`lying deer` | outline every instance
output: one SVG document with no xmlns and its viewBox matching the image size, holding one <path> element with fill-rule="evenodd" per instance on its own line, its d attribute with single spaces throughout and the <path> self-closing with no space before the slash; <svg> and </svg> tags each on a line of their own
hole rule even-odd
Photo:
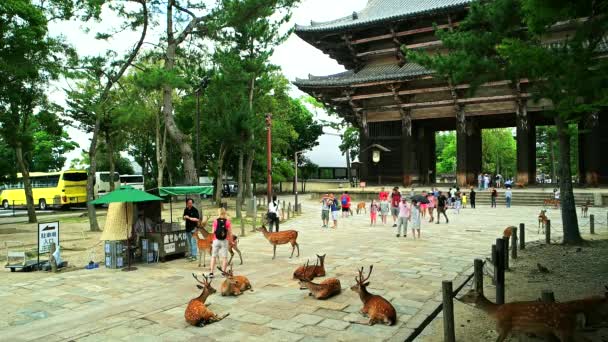
<svg viewBox="0 0 608 342">
<path fill-rule="evenodd" d="M 584 205 L 582 205 L 581 209 L 582 213 L 582 217 L 587 217 L 588 215 L 588 210 L 591 204 L 591 201 L 589 200 L 588 199 Z"/>
<path fill-rule="evenodd" d="M 546 210 L 541 210 L 538 216 L 538 220 L 539 226 L 538 233 L 540 234 L 542 228 L 542 233 L 546 232 L 545 231 L 545 228 L 548 222 L 548 219 L 546 215 Z"/>
<path fill-rule="evenodd" d="M 317 255 L 317 262 L 320 263 L 320 267 L 317 263 L 315 266 L 308 266 L 308 262 L 306 265 L 298 267 L 293 274 L 293 279 L 301 279 L 312 280 L 317 277 L 323 277 L 326 275 L 324 265 L 324 261 L 326 254 L 322 256 Z"/>
<path fill-rule="evenodd" d="M 205 258 L 207 253 L 212 254 L 211 247 L 212 249 L 213 234 L 207 231 L 206 228 L 208 221 L 210 217 L 208 215 L 204 221 L 199 221 L 199 229 L 193 235 L 197 241 L 197 245 L 199 256 L 199 268 L 201 265 L 201 258 L 203 262 L 203 267 L 207 266 L 206 265 Z M 229 244 L 228 250 L 231 256 L 228 262 L 230 264 L 234 256 L 234 250 L 238 253 L 240 259 L 240 263 L 242 266 L 243 261 L 241 252 L 238 247 L 238 237 L 233 234 L 233 240 Z"/>
<path fill-rule="evenodd" d="M 276 246 L 285 244 L 290 243 L 292 246 L 292 250 L 290 258 L 292 258 L 296 247 L 298 252 L 297 257 L 299 257 L 299 246 L 297 242 L 298 232 L 294 230 L 288 230 L 277 232 L 269 232 L 264 224 L 262 227 L 255 230 L 262 232 L 264 236 L 269 242 L 273 247 L 273 255 L 272 259 L 275 259 L 276 255 Z"/>
<path fill-rule="evenodd" d="M 467 304 L 472 304 L 496 320 L 498 335 L 497 342 L 505 341 L 511 331 L 523 333 L 532 333 L 538 335 L 544 335 L 553 334 L 558 337 L 561 341 L 571 341 L 575 334 L 576 322 L 576 313 L 563 306 L 562 303 L 543 302 L 533 301 L 508 303 L 500 305 L 491 302 L 483 295 L 473 289 L 457 300 Z"/>
<path fill-rule="evenodd" d="M 358 214 L 362 211 L 364 211 L 367 215 L 366 204 L 365 202 L 361 202 L 357 204 L 356 213 Z"/>
<path fill-rule="evenodd" d="M 317 299 L 326 299 L 338 294 L 341 292 L 341 285 L 339 280 L 335 278 L 330 278 L 325 280 L 318 284 L 306 279 L 299 279 L 299 284 L 301 289 L 309 289 L 309 296 L 313 296 Z"/>
<path fill-rule="evenodd" d="M 370 284 L 367 281 L 371 275 L 373 265 L 370 265 L 367 277 L 363 278 L 363 267 L 358 271 L 359 276 L 355 278 L 356 284 L 351 287 L 351 290 L 358 293 L 360 298 L 364 305 L 360 312 L 362 314 L 369 317 L 369 321 L 365 323 L 357 322 L 354 321 L 350 323 L 373 325 L 377 323 L 383 323 L 390 326 L 396 323 L 396 311 L 392 304 L 382 297 L 378 295 L 373 295 L 367 291 L 367 286 Z"/>
<path fill-rule="evenodd" d="M 244 291 L 253 289 L 247 277 L 243 276 L 234 276 L 231 264 L 228 271 L 222 271 L 221 267 L 216 267 L 226 278 L 222 284 L 220 290 L 220 294 L 223 296 L 236 296 L 241 295 Z"/>
<path fill-rule="evenodd" d="M 208 309 L 205 304 L 206 298 L 217 291 L 211 286 L 211 280 L 205 276 L 203 276 L 204 280 L 200 281 L 193 273 L 193 277 L 201 284 L 197 284 L 198 289 L 203 290 L 199 297 L 193 299 L 189 302 L 185 312 L 185 318 L 188 323 L 194 326 L 201 327 L 205 325 L 220 321 L 230 315 L 226 314 L 222 316 L 218 316 Z"/>
</svg>

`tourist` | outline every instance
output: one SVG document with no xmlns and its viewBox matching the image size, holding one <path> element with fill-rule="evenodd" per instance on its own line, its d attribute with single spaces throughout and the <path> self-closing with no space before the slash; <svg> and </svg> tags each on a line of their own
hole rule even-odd
<svg viewBox="0 0 608 342">
<path fill-rule="evenodd" d="M 450 191 L 450 196 L 451 206 L 453 209 L 456 203 L 456 197 L 457 189 L 455 188 L 451 188 Z"/>
<path fill-rule="evenodd" d="M 416 188 L 412 187 L 410 193 L 410 197 L 413 197 L 415 194 L 415 189 Z"/>
<path fill-rule="evenodd" d="M 330 206 L 329 199 L 327 194 L 325 194 L 321 200 L 321 209 L 322 227 L 324 228 L 328 228 L 330 211 Z"/>
<path fill-rule="evenodd" d="M 502 176 L 501 174 L 497 174 L 496 177 L 496 186 L 499 188 L 501 188 L 502 182 Z"/>
<path fill-rule="evenodd" d="M 391 196 L 391 212 L 393 219 L 393 223 L 394 221 L 393 227 L 397 227 L 397 220 L 399 213 L 399 207 L 401 200 L 401 194 L 399 193 L 399 189 L 398 187 L 394 187 Z"/>
<path fill-rule="evenodd" d="M 474 209 L 475 209 L 476 197 L 476 193 L 474 189 L 475 188 L 471 186 L 470 191 L 469 197 L 470 199 L 471 208 Z"/>
<path fill-rule="evenodd" d="M 462 204 L 462 208 L 466 208 L 468 200 L 468 195 L 467 197 L 466 192 L 462 192 L 461 197 Z"/>
<path fill-rule="evenodd" d="M 511 207 L 512 193 L 511 188 L 509 187 L 507 187 L 505 193 L 506 207 L 509 208 Z"/>
<path fill-rule="evenodd" d="M 380 201 L 380 208 L 381 222 L 384 224 L 388 223 L 387 222 L 387 218 L 389 214 L 390 210 L 390 204 L 387 196 L 387 198 Z"/>
<path fill-rule="evenodd" d="M 483 178 L 483 177 L 482 173 L 479 173 L 478 176 L 478 189 L 481 190 L 482 190 Z"/>
<path fill-rule="evenodd" d="M 186 235 L 190 253 L 189 256 L 189 260 L 192 261 L 196 260 L 198 252 L 197 249 L 197 240 L 193 234 L 195 229 L 197 229 L 200 216 L 198 210 L 193 206 L 194 202 L 190 197 L 186 201 L 186 207 L 183 213 L 183 218 L 185 222 L 186 228 Z"/>
<path fill-rule="evenodd" d="M 350 212 L 351 198 L 348 193 L 348 191 L 344 191 L 340 199 L 341 203 L 342 211 L 342 217 L 347 217 L 351 214 Z"/>
<path fill-rule="evenodd" d="M 484 187 L 483 189 L 485 190 L 489 188 L 490 176 L 489 178 L 488 174 L 485 174 L 484 177 Z"/>
<path fill-rule="evenodd" d="M 399 212 L 398 217 L 397 234 L 395 236 L 400 237 L 401 229 L 403 226 L 403 236 L 407 238 L 407 231 L 408 221 L 410 218 L 410 209 L 407 203 L 406 197 L 402 197 L 400 203 L 398 207 Z"/>
<path fill-rule="evenodd" d="M 379 201 L 387 200 L 388 202 L 389 194 L 385 189 L 386 188 L 382 187 L 380 192 L 379 195 Z"/>
<path fill-rule="evenodd" d="M 558 188 L 554 188 L 553 192 L 554 196 L 554 199 L 557 201 L 559 201 L 560 197 L 560 193 Z"/>
<path fill-rule="evenodd" d="M 418 239 L 420 239 L 421 216 L 421 212 L 419 208 L 419 205 L 416 200 L 412 200 L 411 208 L 410 213 L 411 211 L 410 217 L 412 234 L 414 239 L 416 239 L 416 230 L 418 234 Z"/>
<path fill-rule="evenodd" d="M 216 258 L 221 258 L 222 268 L 224 272 L 226 271 L 229 242 L 233 241 L 231 230 L 231 223 L 227 216 L 226 209 L 221 207 L 219 214 L 219 217 L 213 223 L 213 231 L 212 254 L 210 266 L 210 272 L 209 277 L 212 278 L 214 277 L 213 273 L 216 265 Z"/>
<path fill-rule="evenodd" d="M 333 222 L 333 226 L 330 228 L 336 229 L 338 225 L 338 220 L 340 209 L 339 203 L 338 202 L 333 193 L 331 194 L 330 195 L 330 209 Z"/>
<path fill-rule="evenodd" d="M 428 208 L 426 203 L 419 203 L 419 205 L 422 219 L 423 218 L 425 218 L 427 210 L 427 208 Z M 422 195 L 425 199 L 427 196 L 427 191 L 422 191 Z"/>
<path fill-rule="evenodd" d="M 279 213 L 279 204 L 277 200 L 277 196 L 273 195 L 272 197 L 272 201 L 268 203 L 268 206 L 267 219 L 269 223 L 269 231 L 271 232 L 273 231 L 273 227 L 275 227 L 275 232 L 279 232 L 279 224 L 280 220 Z"/>
<path fill-rule="evenodd" d="M 498 193 L 495 187 L 491 191 L 491 206 L 492 208 L 496 208 L 496 202 L 498 194 Z"/>
<path fill-rule="evenodd" d="M 446 219 L 446 223 L 450 223 L 446 213 L 447 200 L 448 200 L 445 195 L 441 192 L 439 192 L 439 196 L 437 198 L 437 220 L 436 224 L 440 224 L 440 219 L 442 213 Z"/>
<path fill-rule="evenodd" d="M 454 209 L 458 215 L 460 213 L 461 205 L 461 193 L 459 189 L 460 188 L 455 189 L 457 190 L 454 196 Z"/>
<path fill-rule="evenodd" d="M 427 205 L 427 209 L 430 217 L 429 222 L 430 223 L 432 223 L 434 220 L 433 212 L 435 207 L 436 197 L 435 197 L 433 192 L 432 192 L 427 195 L 427 199 L 429 202 Z"/>
<path fill-rule="evenodd" d="M 375 225 L 376 225 L 377 215 L 379 210 L 379 206 L 377 202 L 376 201 L 372 199 L 370 206 L 370 226 Z"/>
</svg>

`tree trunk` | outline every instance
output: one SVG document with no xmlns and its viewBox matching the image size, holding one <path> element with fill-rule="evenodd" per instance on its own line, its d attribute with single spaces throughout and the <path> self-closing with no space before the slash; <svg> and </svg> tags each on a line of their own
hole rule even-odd
<svg viewBox="0 0 608 342">
<path fill-rule="evenodd" d="M 238 180 L 238 188 L 236 206 L 236 218 L 242 219 L 243 192 L 243 181 L 244 157 L 244 153 L 242 149 L 239 151 L 237 176 Z"/>
<path fill-rule="evenodd" d="M 350 153 L 350 149 L 347 149 L 346 151 L 346 155 L 347 173 L 348 183 L 352 185 L 350 186 L 353 186 L 351 172 L 351 166 Z"/>
<path fill-rule="evenodd" d="M 28 223 L 36 223 L 37 219 L 34 205 L 34 201 L 32 187 L 29 174 L 29 170 L 23 157 L 23 150 L 20 142 L 18 142 L 15 148 L 15 152 L 18 165 L 21 172 L 24 185 L 24 189 L 25 193 L 28 217 Z"/>
<path fill-rule="evenodd" d="M 89 151 L 90 166 L 87 179 L 87 207 L 90 226 L 90 231 L 100 231 L 100 229 L 97 221 L 95 205 L 90 203 L 90 202 L 94 200 L 94 192 L 95 174 L 97 170 L 96 159 L 97 148 L 97 144 L 101 121 L 100 123 L 99 113 L 97 116 L 95 123 L 91 140 Z"/>
<path fill-rule="evenodd" d="M 218 206 L 221 205 L 222 194 L 223 186 L 223 165 L 225 156 L 227 152 L 227 148 L 223 142 L 220 146 L 220 148 L 218 160 L 218 169 L 216 179 L 216 202 Z"/>
<path fill-rule="evenodd" d="M 555 164 L 555 154 L 554 141 L 553 136 L 549 134 L 548 136 L 550 153 L 551 173 L 551 183 L 556 183 L 557 175 Z"/>
<path fill-rule="evenodd" d="M 254 143 L 255 135 L 252 128 L 251 134 L 249 140 L 251 147 L 247 155 L 246 167 L 245 176 L 246 189 L 245 197 L 249 198 L 253 198 L 252 177 L 252 168 L 255 156 L 255 152 Z M 252 75 L 250 82 L 248 99 L 249 103 L 250 115 L 254 115 L 253 110 L 253 106 L 255 86 L 255 75 Z"/>
<path fill-rule="evenodd" d="M 157 170 L 158 168 L 157 179 L 157 188 L 163 187 L 164 173 L 165 164 L 166 148 L 166 139 L 167 131 L 165 127 L 164 134 L 164 138 L 161 134 L 161 125 L 160 121 L 162 113 L 160 109 L 156 116 L 156 132 L 155 136 L 156 152 Z"/>
<path fill-rule="evenodd" d="M 114 175 L 115 171 L 114 149 L 113 145 L 112 140 L 109 133 L 107 131 L 106 134 L 106 143 L 108 151 L 109 170 L 110 174 L 110 191 L 114 191 L 115 189 Z"/>
<path fill-rule="evenodd" d="M 579 229 L 574 198 L 573 191 L 570 158 L 571 150 L 568 126 L 564 119 L 558 114 L 555 119 L 559 144 L 560 179 L 559 183 L 560 189 L 560 196 L 563 231 L 563 244 L 577 244 L 582 242 L 582 240 Z"/>
</svg>

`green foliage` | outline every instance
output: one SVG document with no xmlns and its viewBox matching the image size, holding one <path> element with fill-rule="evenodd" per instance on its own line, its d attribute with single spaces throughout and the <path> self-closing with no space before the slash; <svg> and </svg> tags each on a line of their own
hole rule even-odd
<svg viewBox="0 0 608 342">
<path fill-rule="evenodd" d="M 504 128 L 502 129 L 488 129 L 482 130 L 482 172 L 486 172 L 494 174 L 500 174 L 506 178 L 515 177 L 516 173 L 516 141 L 513 136 L 513 128 Z"/>
<path fill-rule="evenodd" d="M 435 136 L 436 143 L 437 169 L 436 171 L 437 175 L 443 174 L 456 173 L 456 133 L 452 131 L 448 132 L 439 132 Z"/>
<path fill-rule="evenodd" d="M 352 161 L 359 155 L 360 147 L 360 132 L 358 128 L 347 125 L 347 126 L 342 135 L 342 141 L 339 148 L 343 155 L 349 152 L 349 156 Z"/>
</svg>

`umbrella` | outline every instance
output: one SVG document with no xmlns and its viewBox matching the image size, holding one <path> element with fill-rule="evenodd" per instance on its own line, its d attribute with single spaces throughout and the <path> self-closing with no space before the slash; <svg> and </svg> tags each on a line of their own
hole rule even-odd
<svg viewBox="0 0 608 342">
<path fill-rule="evenodd" d="M 122 203 L 132 203 L 152 201 L 162 201 L 163 199 L 140 190 L 138 190 L 130 186 L 122 186 L 117 189 L 111 192 L 104 196 L 90 202 L 92 204 L 99 204 Z M 127 233 L 128 253 L 128 262 L 129 266 L 123 270 L 129 271 L 137 269 L 131 267 L 130 248 L 128 234 Z M 126 215 L 127 221 L 128 223 L 128 215 Z"/>
<path fill-rule="evenodd" d="M 430 203 L 428 199 L 425 196 L 421 195 L 415 195 L 410 198 L 413 202 L 413 200 L 417 201 L 417 202 L 422 204 L 426 204 Z"/>
</svg>

